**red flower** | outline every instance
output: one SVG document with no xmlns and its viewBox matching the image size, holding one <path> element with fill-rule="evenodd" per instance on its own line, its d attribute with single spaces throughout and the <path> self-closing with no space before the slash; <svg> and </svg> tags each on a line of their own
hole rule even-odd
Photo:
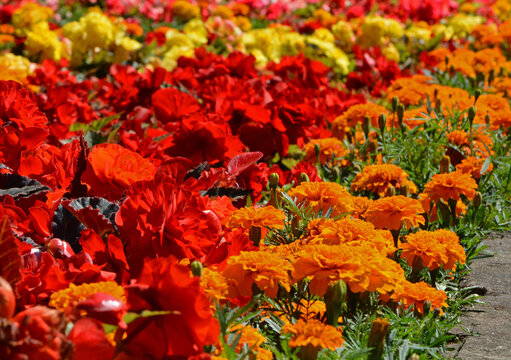
<svg viewBox="0 0 511 360">
<path fill-rule="evenodd" d="M 169 311 L 170 314 L 138 319 L 128 325 L 125 350 L 129 355 L 140 358 L 149 356 L 156 359 L 161 359 L 168 355 L 183 356 L 199 355 L 203 350 L 203 346 L 216 343 L 219 333 L 219 326 L 211 311 L 208 300 L 200 286 L 200 277 L 191 277 L 189 268 L 178 264 L 176 259 L 172 257 L 149 260 L 145 262 L 142 272 L 134 285 L 127 287 L 128 299 L 132 311 L 140 311 L 145 309 Z"/>
<path fill-rule="evenodd" d="M 77 320 L 67 338 L 72 341 L 75 349 L 72 360 L 80 360 L 101 359 L 108 360 L 113 359 L 115 348 L 105 336 L 105 332 L 102 323 L 97 320 L 87 318 Z"/>
<path fill-rule="evenodd" d="M 12 81 L 0 81 L 0 162 L 10 167 L 14 170 L 18 169 L 21 151 L 33 149 L 37 146 L 42 143 L 49 133 L 47 125 L 47 119 L 44 115 L 38 108 L 33 96 L 28 90 L 23 88 L 19 83 Z"/>
<path fill-rule="evenodd" d="M 128 196 L 116 216 L 116 221 L 123 239 L 126 244 L 126 254 L 132 275 L 136 276 L 140 271 L 144 258 L 171 255 L 181 258 L 197 259 L 202 260 L 212 249 L 216 247 L 221 238 L 223 228 L 217 215 L 206 207 L 203 200 L 198 194 L 174 185 L 171 179 L 166 176 L 160 176 L 152 182 L 136 185 L 128 192 Z"/>
<path fill-rule="evenodd" d="M 94 147 L 88 157 L 86 169 L 82 175 L 82 181 L 87 185 L 89 194 L 104 197 L 111 200 L 116 200 L 132 185 L 138 181 L 151 180 L 156 172 L 156 168 L 149 160 L 145 159 L 139 154 L 115 144 L 101 144 Z"/>
</svg>

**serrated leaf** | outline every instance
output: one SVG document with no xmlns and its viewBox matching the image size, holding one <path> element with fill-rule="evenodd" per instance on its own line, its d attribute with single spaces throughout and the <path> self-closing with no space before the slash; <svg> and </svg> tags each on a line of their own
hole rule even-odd
<svg viewBox="0 0 511 360">
<path fill-rule="evenodd" d="M 37 181 L 20 175 L 14 174 L 0 174 L 0 197 L 7 195 L 11 196 L 16 200 L 23 197 L 28 197 L 39 194 L 46 191 L 50 191 L 49 187 L 43 185 Z"/>
</svg>

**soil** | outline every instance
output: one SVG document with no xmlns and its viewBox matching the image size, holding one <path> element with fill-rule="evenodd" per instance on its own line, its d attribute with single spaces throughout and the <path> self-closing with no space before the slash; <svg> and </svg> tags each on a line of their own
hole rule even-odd
<svg viewBox="0 0 511 360">
<path fill-rule="evenodd" d="M 477 304 L 468 310 L 462 317 L 462 326 L 453 330 L 461 339 L 459 343 L 450 345 L 455 350 L 448 353 L 448 359 L 473 360 L 483 360 L 488 359 L 497 360 L 511 360 L 511 232 L 494 234 L 483 241 L 490 251 L 494 252 L 495 256 L 475 260 L 471 265 L 472 271 L 463 285 L 464 287 L 475 286 L 477 293 L 485 296 L 481 298 L 482 304 Z"/>
</svg>

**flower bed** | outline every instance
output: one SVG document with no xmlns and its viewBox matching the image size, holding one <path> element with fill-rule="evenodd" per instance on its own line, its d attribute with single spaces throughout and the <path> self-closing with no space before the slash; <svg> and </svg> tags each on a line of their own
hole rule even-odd
<svg viewBox="0 0 511 360">
<path fill-rule="evenodd" d="M 479 240 L 490 231 L 509 229 L 511 182 L 510 131 L 511 5 L 507 0 L 487 1 L 291 1 L 108 1 L 3 2 L 0 11 L 0 359 L 308 359 L 441 359 L 457 339 L 448 332 L 458 324 L 461 311 L 478 298 L 459 283 L 470 270 L 470 263 L 484 252 Z"/>
</svg>

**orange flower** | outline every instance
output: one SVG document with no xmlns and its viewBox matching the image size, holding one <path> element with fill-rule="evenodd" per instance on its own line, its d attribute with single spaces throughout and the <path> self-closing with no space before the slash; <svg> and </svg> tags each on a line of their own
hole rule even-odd
<svg viewBox="0 0 511 360">
<path fill-rule="evenodd" d="M 393 97 L 398 97 L 401 103 L 405 105 L 418 105 L 426 99 L 430 86 L 427 82 L 432 80 L 430 77 L 422 75 L 417 75 L 410 77 L 403 77 L 396 80 L 387 90 L 387 98 L 390 103 Z"/>
<path fill-rule="evenodd" d="M 297 282 L 307 277 L 311 279 L 309 286 L 310 292 L 315 295 L 322 296 L 326 293 L 329 284 L 342 279 L 349 287 L 352 292 L 378 291 L 384 293 L 392 290 L 394 282 L 404 277 L 403 271 L 397 263 L 375 252 L 368 246 L 352 246 L 338 245 L 334 246 L 322 245 L 309 245 L 299 252 L 293 264 L 293 279 Z"/>
<path fill-rule="evenodd" d="M 397 190 L 408 185 L 409 192 L 413 194 L 417 191 L 415 184 L 407 179 L 409 175 L 397 165 L 391 164 L 378 164 L 376 165 L 368 165 L 364 167 L 362 171 L 358 173 L 352 183 L 351 190 L 354 191 L 359 191 L 366 190 L 377 194 L 383 197 L 391 184 Z"/>
<path fill-rule="evenodd" d="M 87 186 L 89 195 L 92 195 L 105 197 L 110 200 L 117 200 L 122 194 L 126 190 L 132 185 L 137 182 L 153 179 L 157 168 L 148 160 L 144 158 L 139 154 L 116 144 L 101 144 L 94 147 L 88 157 L 86 169 L 82 175 L 82 180 Z"/>
<path fill-rule="evenodd" d="M 399 230 L 404 222 L 406 228 L 409 229 L 413 226 L 415 227 L 426 222 L 421 214 L 424 212 L 421 203 L 417 200 L 398 195 L 379 199 L 372 203 L 366 213 L 366 220 L 372 223 L 377 229 Z"/>
<path fill-rule="evenodd" d="M 321 224 L 309 223 L 308 229 L 313 229 L 309 227 L 314 225 L 314 234 L 310 236 L 309 244 L 339 245 L 343 244 L 352 246 L 369 245 L 376 251 L 384 256 L 392 255 L 396 250 L 393 245 L 393 240 L 391 234 L 389 239 L 387 230 L 377 230 L 371 223 L 358 219 L 354 219 L 346 217 L 336 221 L 329 219 L 322 219 Z"/>
<path fill-rule="evenodd" d="M 303 182 L 300 185 L 289 190 L 288 195 L 293 198 L 297 197 L 297 203 L 305 202 L 307 205 L 312 207 L 313 211 L 317 212 L 321 210 L 324 214 L 332 207 L 332 216 L 337 216 L 341 214 L 349 213 L 354 210 L 354 202 L 353 198 L 342 185 L 330 182 Z"/>
<path fill-rule="evenodd" d="M 369 117 L 372 127 L 378 127 L 378 119 L 381 114 L 388 112 L 386 108 L 380 105 L 372 103 L 367 103 L 365 104 L 357 104 L 352 106 L 348 109 L 341 115 L 335 119 L 332 123 L 332 134 L 336 137 L 342 139 L 335 133 L 339 132 L 341 125 L 345 124 L 349 127 L 353 127 L 357 124 L 363 124 L 365 117 Z"/>
<path fill-rule="evenodd" d="M 423 314 L 424 312 L 424 302 L 429 301 L 432 305 L 430 310 L 436 308 L 440 309 L 447 306 L 447 297 L 444 291 L 435 288 L 424 282 L 415 283 L 411 283 L 407 281 L 404 281 L 398 285 L 391 296 L 391 299 L 402 304 L 402 307 L 406 309 L 412 306 L 418 313 Z"/>
<path fill-rule="evenodd" d="M 272 206 L 267 206 L 258 208 L 252 207 L 244 207 L 233 212 L 226 226 L 231 229 L 240 228 L 247 230 L 249 230 L 253 227 L 268 227 L 281 229 L 284 228 L 284 221 L 287 217 L 283 211 Z"/>
<path fill-rule="evenodd" d="M 444 269 L 455 270 L 456 261 L 464 265 L 466 257 L 463 247 L 460 245 L 458 236 L 454 232 L 443 229 L 431 232 L 427 231 L 420 231 L 416 233 L 408 235 L 406 239 L 407 243 L 401 243 L 399 248 L 403 250 L 401 257 L 406 259 L 408 264 L 412 266 L 416 257 L 421 258 L 423 266 L 433 270 L 443 266 Z"/>
<path fill-rule="evenodd" d="M 315 148 L 317 144 L 320 150 L 319 159 L 321 164 L 325 164 L 331 161 L 334 157 L 334 163 L 340 166 L 349 166 L 349 161 L 345 160 L 338 160 L 348 154 L 348 152 L 345 146 L 342 141 L 336 138 L 323 138 L 321 139 L 314 139 L 312 140 L 304 146 L 305 156 L 305 160 L 312 163 L 316 163 L 316 157 Z"/>
<path fill-rule="evenodd" d="M 288 324 L 283 326 L 282 331 L 284 332 L 293 334 L 292 338 L 289 342 L 289 346 L 293 348 L 296 347 L 304 347 L 311 346 L 318 349 L 327 348 L 331 350 L 334 350 L 342 345 L 343 341 L 341 330 L 330 325 L 324 324 L 318 320 L 313 319 L 309 319 L 306 321 L 300 319 L 293 325 Z"/>
<path fill-rule="evenodd" d="M 277 297 L 278 287 L 279 284 L 288 291 L 290 290 L 290 280 L 289 273 L 293 268 L 290 262 L 284 259 L 278 255 L 267 251 L 242 251 L 239 255 L 230 257 L 224 270 L 223 275 L 229 284 L 229 291 L 231 299 L 238 296 L 252 296 L 252 287 L 254 284 L 269 297 L 273 298 Z"/>
<path fill-rule="evenodd" d="M 213 307 L 215 301 L 221 303 L 227 299 L 229 287 L 227 282 L 223 275 L 216 271 L 209 268 L 204 268 L 200 280 L 201 286 Z"/>
<path fill-rule="evenodd" d="M 479 179 L 483 175 L 493 170 L 493 164 L 490 163 L 489 167 L 487 169 L 484 174 L 481 174 L 481 170 L 485 160 L 484 158 L 478 158 L 471 156 L 463 160 L 460 164 L 456 165 L 456 172 L 467 174 L 471 175 L 475 179 Z"/>
<path fill-rule="evenodd" d="M 475 195 L 477 187 L 477 183 L 475 181 L 470 175 L 461 173 L 456 171 L 451 173 L 435 174 L 425 186 L 424 193 L 426 193 L 431 200 L 435 202 L 441 199 L 447 202 L 450 198 L 457 201 L 460 200 L 460 195 L 464 195 L 471 201 Z"/>
</svg>

